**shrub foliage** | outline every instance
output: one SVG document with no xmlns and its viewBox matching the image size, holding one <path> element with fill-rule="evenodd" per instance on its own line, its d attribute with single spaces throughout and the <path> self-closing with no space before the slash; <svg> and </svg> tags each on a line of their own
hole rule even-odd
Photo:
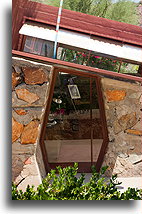
<svg viewBox="0 0 142 214">
<path fill-rule="evenodd" d="M 81 174 L 81 176 L 77 177 L 78 164 L 76 162 L 73 167 L 70 166 L 65 168 L 57 167 L 58 174 L 57 175 L 56 170 L 52 170 L 37 188 L 35 191 L 34 186 L 31 187 L 28 185 L 25 192 L 18 190 L 16 185 L 12 183 L 12 200 L 141 200 L 141 190 L 133 188 L 128 188 L 125 192 L 121 193 L 117 188 L 117 185 L 122 184 L 117 182 L 116 183 L 117 175 L 114 175 L 108 180 L 105 179 L 104 174 L 107 168 L 108 167 L 103 167 L 98 174 L 93 166 L 92 171 L 92 175 L 89 182 L 85 182 L 85 174 Z"/>
</svg>

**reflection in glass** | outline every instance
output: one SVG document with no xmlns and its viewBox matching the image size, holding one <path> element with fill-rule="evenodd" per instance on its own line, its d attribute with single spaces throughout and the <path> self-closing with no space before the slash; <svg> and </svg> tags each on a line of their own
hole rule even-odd
<svg viewBox="0 0 142 214">
<path fill-rule="evenodd" d="M 53 48 L 54 44 L 53 42 L 41 39 L 28 36 L 27 35 L 24 46 L 24 50 L 23 51 L 25 52 L 34 54 L 48 57 L 52 58 L 53 56 Z"/>
<path fill-rule="evenodd" d="M 93 82 L 92 94 L 90 94 L 90 77 L 84 77 L 63 73 L 59 73 L 57 77 L 49 116 L 46 130 L 45 143 L 46 148 L 48 156 L 49 163 L 56 163 L 87 162 L 91 163 L 91 157 L 92 153 L 91 144 L 91 133 L 93 129 L 93 134 L 92 138 L 93 142 L 93 161 L 96 162 L 99 153 L 102 140 L 102 129 L 100 123 L 100 116 L 98 104 L 98 99 L 95 84 L 95 79 Z M 93 117 L 91 119 L 91 112 Z M 91 104 L 91 99 L 93 101 Z"/>
</svg>

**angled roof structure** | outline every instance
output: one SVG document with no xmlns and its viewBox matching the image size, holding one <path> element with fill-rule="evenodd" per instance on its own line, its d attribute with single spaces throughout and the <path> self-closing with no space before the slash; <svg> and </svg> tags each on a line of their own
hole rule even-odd
<svg viewBox="0 0 142 214">
<path fill-rule="evenodd" d="M 64 9 L 62 13 L 61 26 L 69 29 L 78 31 L 93 35 L 101 36 L 107 38 L 114 39 L 120 41 L 127 42 L 133 44 L 142 45 L 142 28 L 140 27 L 124 23 L 106 19 L 107 18 L 103 18 L 77 12 Z M 58 12 L 58 8 L 46 5 L 46 11 L 48 15 L 49 13 L 49 21 L 55 24 L 56 24 L 56 17 Z"/>
<path fill-rule="evenodd" d="M 66 29 L 75 31 L 80 32 L 94 36 L 97 36 L 123 42 L 123 43 L 127 43 L 135 45 L 142 46 L 142 28 L 139 26 L 132 25 L 103 18 L 85 14 L 78 12 L 63 9 L 60 27 Z M 39 3 L 26 0 L 13 0 L 13 49 L 16 49 L 16 39 L 19 33 L 19 31 L 22 25 L 23 17 L 24 16 L 29 17 L 38 21 L 49 24 L 54 25 L 56 25 L 58 11 L 58 7 L 55 7 Z M 17 23 L 14 22 L 16 21 Z"/>
<path fill-rule="evenodd" d="M 78 12 L 63 9 L 61 18 L 60 29 L 59 44 L 71 46 L 76 48 L 80 48 L 89 51 L 94 51 L 95 54 L 100 54 L 100 56 L 108 57 L 113 58 L 121 62 L 126 62 L 135 64 L 139 65 L 139 72 L 140 76 L 141 76 L 142 72 L 142 27 L 115 21 Z M 12 11 L 12 53 L 17 56 L 27 57 L 38 60 L 46 61 L 52 63 L 66 65 L 73 68 L 80 67 L 86 70 L 86 66 L 54 59 L 45 57 L 44 56 L 34 55 L 34 53 L 27 53 L 23 51 L 23 47 L 22 45 L 25 37 L 28 36 L 35 38 L 39 38 L 44 40 L 48 40 L 54 42 L 52 38 L 55 38 L 55 30 L 59 8 L 31 1 L 32 0 L 13 0 Z M 108 71 L 108 75 L 117 76 L 142 81 L 140 77 L 137 77 L 129 75 Z M 93 72 L 107 73 L 107 70 L 101 70 L 97 68 L 87 66 L 87 69 L 93 70 Z M 48 36 L 46 35 L 48 30 Z"/>
</svg>

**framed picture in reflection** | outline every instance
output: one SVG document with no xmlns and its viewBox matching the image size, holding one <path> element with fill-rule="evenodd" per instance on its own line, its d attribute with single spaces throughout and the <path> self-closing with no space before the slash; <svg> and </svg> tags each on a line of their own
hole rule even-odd
<svg viewBox="0 0 142 214">
<path fill-rule="evenodd" d="M 78 87 L 76 86 L 78 85 L 68 85 L 69 92 L 72 99 L 80 99 L 81 98 Z"/>
</svg>

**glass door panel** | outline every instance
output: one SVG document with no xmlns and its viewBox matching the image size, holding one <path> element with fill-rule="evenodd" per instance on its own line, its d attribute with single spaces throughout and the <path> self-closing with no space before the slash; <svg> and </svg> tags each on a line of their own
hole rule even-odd
<svg viewBox="0 0 142 214">
<path fill-rule="evenodd" d="M 99 99 L 97 93 L 96 87 L 96 83 L 95 79 L 92 78 L 92 133 L 93 131 L 92 140 L 92 144 L 93 144 L 92 148 L 93 152 L 92 150 L 93 157 L 92 158 L 93 163 L 95 163 L 97 162 L 100 151 L 103 141 L 102 124 L 101 119 L 99 106 L 98 99 Z"/>
<path fill-rule="evenodd" d="M 53 166 L 60 165 L 71 165 L 75 162 L 79 162 L 79 166 L 83 166 L 85 172 L 91 171 L 91 165 L 97 163 L 98 157 L 103 140 L 101 120 L 100 115 L 95 78 L 78 76 L 66 73 L 60 72 L 57 76 L 49 115 L 46 129 L 46 133 L 44 141 L 46 149 L 48 156 L 48 160 L 49 164 Z"/>
<path fill-rule="evenodd" d="M 58 163 L 85 162 L 89 162 L 90 164 L 91 158 L 91 143 L 90 139 L 91 135 L 90 124 L 91 124 L 90 115 L 90 77 L 85 77 L 77 76 L 63 73 L 59 73 L 57 77 L 49 116 L 48 121 L 45 142 L 45 144 L 48 156 L 49 163 Z"/>
</svg>

